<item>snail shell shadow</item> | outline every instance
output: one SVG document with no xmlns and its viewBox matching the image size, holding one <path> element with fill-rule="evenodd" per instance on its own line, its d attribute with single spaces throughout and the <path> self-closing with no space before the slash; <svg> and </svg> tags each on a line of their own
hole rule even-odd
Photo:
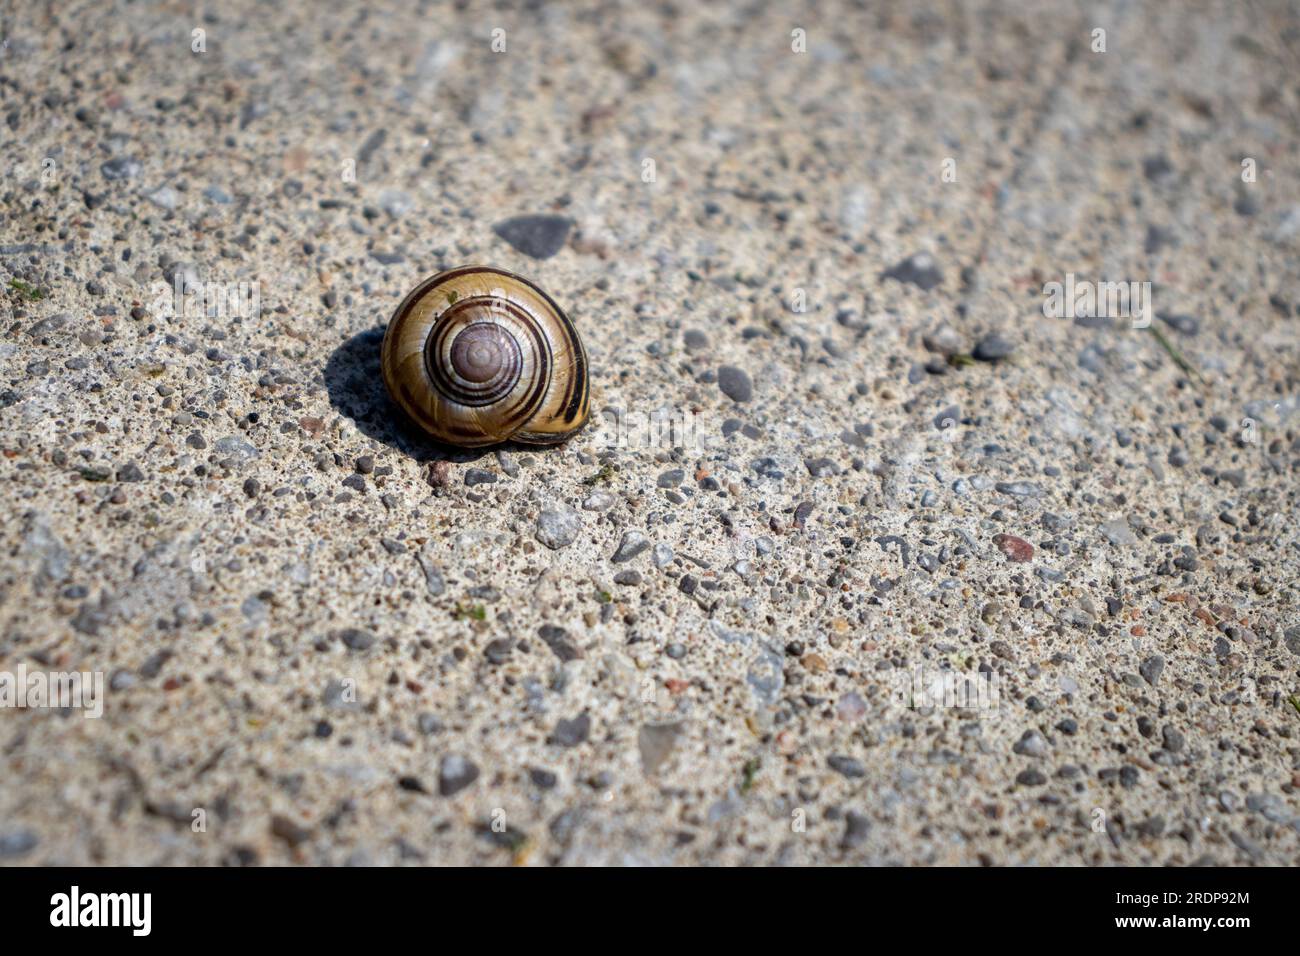
<svg viewBox="0 0 1300 956">
<path fill-rule="evenodd" d="M 462 449 L 440 443 L 427 436 L 411 422 L 389 396 L 384 384 L 380 367 L 380 351 L 386 326 L 378 326 L 351 336 L 335 349 L 327 361 L 323 376 L 330 402 L 335 410 L 355 423 L 358 429 L 367 436 L 420 462 L 434 461 L 471 462 L 494 450 L 508 445 L 471 449 Z"/>
</svg>

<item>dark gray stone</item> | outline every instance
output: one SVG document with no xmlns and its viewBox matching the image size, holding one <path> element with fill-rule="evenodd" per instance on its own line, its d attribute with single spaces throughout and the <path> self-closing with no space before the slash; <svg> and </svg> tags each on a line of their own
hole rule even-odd
<svg viewBox="0 0 1300 956">
<path fill-rule="evenodd" d="M 974 358 L 981 361 L 994 362 L 1007 358 L 1014 352 L 1015 346 L 1003 336 L 997 333 L 992 333 L 980 339 L 972 353 Z"/>
<path fill-rule="evenodd" d="M 567 748 L 576 746 L 586 741 L 589 735 L 591 722 L 589 716 L 584 713 L 575 718 L 559 720 L 551 737 L 550 742 Z"/>
<path fill-rule="evenodd" d="M 1165 661 L 1163 657 L 1159 655 L 1153 655 L 1142 662 L 1139 668 L 1139 672 L 1143 678 L 1153 687 L 1157 684 L 1165 665 Z"/>
<path fill-rule="evenodd" d="M 647 537 L 641 532 L 637 530 L 628 530 L 623 535 L 619 545 L 611 559 L 612 563 L 624 563 L 640 555 L 650 548 L 651 544 Z"/>
<path fill-rule="evenodd" d="M 731 366 L 721 366 L 718 371 L 718 385 L 721 391 L 735 402 L 740 403 L 749 402 L 753 396 L 753 387 L 749 375 L 741 369 Z"/>
<path fill-rule="evenodd" d="M 882 280 L 892 279 L 901 283 L 912 284 L 925 291 L 933 289 L 942 282 L 942 273 L 931 255 L 924 253 L 916 253 L 882 273 Z"/>
<path fill-rule="evenodd" d="M 563 248 L 573 224 L 571 219 L 556 215 L 539 214 L 518 216 L 496 223 L 493 227 L 494 232 L 517 250 L 536 259 L 547 259 L 555 255 Z"/>
<path fill-rule="evenodd" d="M 362 651 L 369 649 L 374 644 L 376 639 L 373 634 L 365 630 L 357 628 L 348 628 L 336 632 L 336 636 L 351 650 Z"/>
<path fill-rule="evenodd" d="M 1157 313 L 1157 318 L 1180 334 L 1191 337 L 1197 335 L 1200 330 L 1200 320 L 1194 316 L 1186 315 L 1175 315 L 1164 313 Z"/>
<path fill-rule="evenodd" d="M 811 477 L 818 478 L 833 476 L 839 473 L 839 470 L 835 463 L 828 458 L 824 457 L 820 458 L 805 459 L 805 465 Z"/>
<path fill-rule="evenodd" d="M 28 829 L 18 829 L 0 833 L 0 859 L 16 859 L 27 855 L 38 845 L 39 839 L 35 832 Z"/>
<path fill-rule="evenodd" d="M 131 179 L 138 177 L 143 169 L 141 163 L 133 157 L 121 156 L 107 161 L 101 165 L 101 172 L 105 179 L 112 181 Z"/>
<path fill-rule="evenodd" d="M 542 625 L 538 631 L 538 636 L 551 650 L 561 662 L 566 662 L 583 657 L 581 651 L 569 637 L 566 629 L 552 625 Z"/>
<path fill-rule="evenodd" d="M 831 755 L 827 760 L 828 766 L 843 776 L 850 778 L 859 778 L 867 776 L 865 767 L 858 759 L 842 755 Z"/>
<path fill-rule="evenodd" d="M 469 759 L 459 755 L 448 755 L 441 758 L 439 770 L 439 794 L 445 797 L 453 795 L 471 785 L 478 777 L 480 772 L 478 767 Z"/>
</svg>

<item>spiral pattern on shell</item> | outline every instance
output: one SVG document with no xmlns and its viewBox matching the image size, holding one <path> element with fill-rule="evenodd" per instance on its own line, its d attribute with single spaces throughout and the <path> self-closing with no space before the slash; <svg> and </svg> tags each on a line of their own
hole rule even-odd
<svg viewBox="0 0 1300 956">
<path fill-rule="evenodd" d="M 572 323 L 549 295 L 524 277 L 490 267 L 472 266 L 445 271 L 421 282 L 400 304 L 388 326 L 381 351 L 381 368 L 388 393 L 410 418 L 433 437 L 450 444 L 473 448 L 508 440 L 534 444 L 561 443 L 582 428 L 589 416 L 589 396 L 586 353 Z"/>
</svg>

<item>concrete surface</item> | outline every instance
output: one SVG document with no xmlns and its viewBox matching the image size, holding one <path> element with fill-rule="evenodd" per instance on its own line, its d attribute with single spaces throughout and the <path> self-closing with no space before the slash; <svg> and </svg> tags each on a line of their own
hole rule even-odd
<svg viewBox="0 0 1300 956">
<path fill-rule="evenodd" d="M 1295 3 L 819 3 L 798 14 L 776 4 L 289 4 L 235 3 L 20 4 L 0 13 L 0 273 L 5 319 L 1 356 L 0 671 L 84 671 L 106 679 L 101 719 L 58 707 L 0 709 L 0 862 L 12 864 L 768 864 L 1296 864 L 1300 850 L 1300 615 L 1297 611 L 1300 351 L 1299 17 Z M 583 331 L 601 422 L 561 448 L 463 454 L 431 447 L 396 419 L 377 379 L 381 329 L 405 291 L 434 270 L 479 261 L 525 273 L 550 291 Z M 1045 284 L 1150 281 L 1154 317 L 1044 315 Z M 918 694 L 947 673 L 996 694 L 972 709 Z M 652 413 L 687 426 L 677 446 L 645 427 Z"/>
</svg>

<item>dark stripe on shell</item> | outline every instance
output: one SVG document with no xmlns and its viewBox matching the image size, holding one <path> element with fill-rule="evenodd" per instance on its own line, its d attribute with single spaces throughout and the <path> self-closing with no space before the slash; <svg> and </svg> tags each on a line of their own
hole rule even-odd
<svg viewBox="0 0 1300 956">
<path fill-rule="evenodd" d="M 488 267 L 466 266 L 436 274 L 427 278 L 415 287 L 400 303 L 389 325 L 390 330 L 405 321 L 416 304 L 435 286 L 465 275 L 484 272 L 515 277 L 508 273 Z"/>
<path fill-rule="evenodd" d="M 569 340 L 571 352 L 574 358 L 572 373 L 569 377 L 569 384 L 564 404 L 564 422 L 572 422 L 584 405 L 587 393 L 587 375 L 585 351 L 574 325 L 557 303 L 542 288 L 522 277 L 516 277 L 537 293 L 548 305 L 560 321 Z"/>
<path fill-rule="evenodd" d="M 512 316 L 532 336 L 537 357 L 535 364 L 539 373 L 533 389 L 512 406 L 500 409 L 495 416 L 502 432 L 506 433 L 532 416 L 540 405 L 548 389 L 553 367 L 553 355 L 549 340 L 540 324 L 531 313 L 507 299 L 479 296 L 460 300 L 440 316 L 431 333 L 425 352 L 426 368 L 435 387 L 450 400 L 469 407 L 485 407 L 504 396 L 497 395 L 490 401 L 476 401 L 448 387 L 441 369 L 431 357 L 440 355 L 444 338 L 450 333 L 455 317 L 453 313 L 475 308 L 493 307 Z"/>
<path fill-rule="evenodd" d="M 503 370 L 504 374 L 485 383 L 481 387 L 471 390 L 452 380 L 440 360 L 448 336 L 455 332 L 457 336 L 477 323 L 471 322 L 456 326 L 460 313 L 481 307 L 490 312 L 493 306 L 514 314 L 505 300 L 482 297 L 473 297 L 460 300 L 440 315 L 426 340 L 424 352 L 424 361 L 426 372 L 434 386 L 441 394 L 458 403 L 470 407 L 484 407 L 500 400 L 514 389 L 522 373 L 523 359 L 520 345 L 506 328 L 501 328 L 502 336 L 513 345 L 512 360 Z M 527 323 L 526 318 L 520 318 L 521 322 Z"/>
</svg>

